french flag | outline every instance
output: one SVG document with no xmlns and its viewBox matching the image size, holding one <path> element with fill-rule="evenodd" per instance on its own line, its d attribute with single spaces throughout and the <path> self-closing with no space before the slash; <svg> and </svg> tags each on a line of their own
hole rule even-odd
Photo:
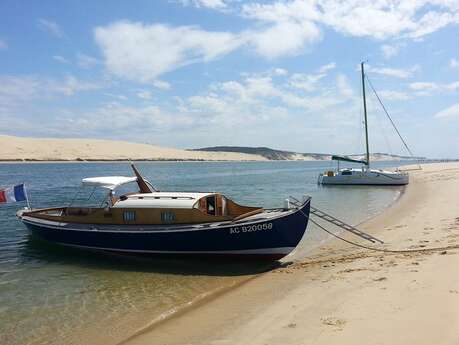
<svg viewBox="0 0 459 345">
<path fill-rule="evenodd" d="M 9 203 L 22 201 L 26 201 L 27 199 L 24 184 L 19 184 L 21 185 L 17 185 L 4 189 L 0 189 L 0 204 L 3 203 Z"/>
</svg>

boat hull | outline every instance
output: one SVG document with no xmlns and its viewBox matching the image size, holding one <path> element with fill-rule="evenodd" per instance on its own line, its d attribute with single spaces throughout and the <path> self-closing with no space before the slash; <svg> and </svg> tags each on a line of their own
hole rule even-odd
<svg viewBox="0 0 459 345">
<path fill-rule="evenodd" d="M 263 213 L 245 221 L 216 224 L 203 224 L 188 226 L 165 227 L 132 225 L 126 225 L 121 227 L 88 225 L 85 229 L 81 225 L 73 224 L 65 224 L 41 220 L 19 215 L 21 219 L 32 233 L 42 239 L 57 244 L 95 250 L 134 254 L 188 256 L 243 257 L 274 260 L 279 259 L 289 254 L 298 244 L 303 236 L 307 226 L 309 215 L 310 199 L 308 198 L 297 210 L 279 211 L 279 215 L 272 217 L 267 216 Z"/>
<path fill-rule="evenodd" d="M 351 175 L 347 175 L 335 174 L 334 176 L 320 175 L 318 182 L 319 184 L 328 185 L 385 185 L 390 185 L 394 186 L 401 185 L 407 185 L 409 182 L 409 175 L 407 174 L 394 172 L 373 170 L 369 171 L 357 171 L 353 170 Z"/>
</svg>

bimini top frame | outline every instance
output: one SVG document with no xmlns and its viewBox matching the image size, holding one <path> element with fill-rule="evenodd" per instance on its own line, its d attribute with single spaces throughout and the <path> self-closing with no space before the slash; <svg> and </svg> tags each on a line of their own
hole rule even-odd
<svg viewBox="0 0 459 345">
<path fill-rule="evenodd" d="M 85 186 L 99 187 L 111 190 L 113 190 L 125 184 L 137 181 L 137 177 L 114 176 L 106 176 L 104 177 L 96 177 L 86 178 L 82 179 L 82 185 Z"/>
</svg>

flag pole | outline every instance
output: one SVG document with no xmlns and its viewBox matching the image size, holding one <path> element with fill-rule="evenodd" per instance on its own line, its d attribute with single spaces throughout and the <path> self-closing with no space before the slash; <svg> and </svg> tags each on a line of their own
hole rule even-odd
<svg viewBox="0 0 459 345">
<path fill-rule="evenodd" d="M 25 182 L 24 184 L 23 182 L 24 186 L 25 194 L 27 206 L 29 210 L 33 210 L 32 209 L 30 205 L 28 194 L 26 186 Z"/>
</svg>

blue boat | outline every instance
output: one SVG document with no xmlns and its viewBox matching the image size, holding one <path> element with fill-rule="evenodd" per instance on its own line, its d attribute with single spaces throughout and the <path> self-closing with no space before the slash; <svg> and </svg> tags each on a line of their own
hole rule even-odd
<svg viewBox="0 0 459 345">
<path fill-rule="evenodd" d="M 57 244 L 93 250 L 144 255 L 151 255 L 237 257 L 272 260 L 277 260 L 291 253 L 301 240 L 307 227 L 310 208 L 310 197 L 305 197 L 300 205 L 275 209 L 264 209 L 260 207 L 242 206 L 221 194 L 213 192 L 159 192 L 141 176 L 133 165 L 135 176 L 131 177 L 116 176 L 89 178 L 83 179 L 83 184 L 108 189 L 106 206 L 102 207 L 63 207 L 40 209 L 25 209 L 18 211 L 17 215 L 33 234 L 44 240 Z M 115 197 L 115 189 L 130 182 L 137 182 L 139 191 Z"/>
</svg>

